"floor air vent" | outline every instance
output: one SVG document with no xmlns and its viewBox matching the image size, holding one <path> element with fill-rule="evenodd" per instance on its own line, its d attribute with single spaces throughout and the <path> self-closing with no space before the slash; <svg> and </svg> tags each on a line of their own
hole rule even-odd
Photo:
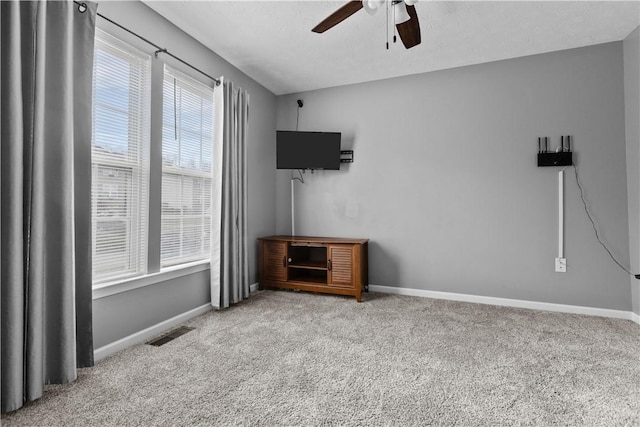
<svg viewBox="0 0 640 427">
<path fill-rule="evenodd" d="M 148 342 L 147 344 L 152 345 L 157 347 L 165 344 L 187 333 L 195 328 L 191 327 L 181 326 L 153 340 Z"/>
</svg>

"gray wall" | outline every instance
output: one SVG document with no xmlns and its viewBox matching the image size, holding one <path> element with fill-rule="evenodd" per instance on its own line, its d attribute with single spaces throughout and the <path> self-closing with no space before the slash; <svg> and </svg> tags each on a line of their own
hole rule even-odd
<svg viewBox="0 0 640 427">
<path fill-rule="evenodd" d="M 628 199 L 630 257 L 632 272 L 640 273 L 640 131 L 640 27 L 638 27 L 623 41 L 624 59 L 625 114 L 627 167 Z M 633 312 L 640 315 L 640 281 L 631 277 L 632 307 Z"/>
<path fill-rule="evenodd" d="M 163 282 L 110 296 L 93 300 L 94 348 L 99 348 L 171 318 L 208 303 L 210 299 L 210 287 L 202 285 L 209 282 L 209 271 L 207 270 Z"/>
<path fill-rule="evenodd" d="M 625 153 L 625 116 L 623 74 L 623 44 L 619 42 L 362 84 L 346 86 L 278 97 L 277 129 L 295 129 L 297 98 L 305 99 L 300 115 L 300 130 L 342 131 L 344 149 L 355 149 L 355 162 L 337 171 L 322 171 L 305 175 L 306 185 L 296 184 L 296 232 L 308 235 L 365 237 L 371 239 L 369 272 L 372 284 L 624 310 L 631 310 L 629 281 L 597 243 L 581 204 L 572 168 L 565 170 L 566 203 L 565 255 L 569 264 L 567 274 L 554 273 L 554 260 L 557 254 L 557 168 L 536 168 L 537 136 L 550 136 L 553 149 L 559 144 L 560 135 L 573 134 L 576 159 L 588 202 L 606 242 L 626 265 L 629 261 L 629 247 Z M 290 233 L 289 172 L 277 171 L 277 232 Z"/>
<path fill-rule="evenodd" d="M 101 2 L 98 12 L 145 37 L 213 76 L 224 76 L 250 93 L 250 113 L 248 139 L 249 188 L 249 212 L 250 266 L 251 284 L 257 281 L 257 255 L 254 242 L 257 236 L 273 234 L 275 229 L 275 133 L 276 96 L 170 23 L 142 3 L 137 2 Z M 112 342 L 192 309 L 210 302 L 209 275 L 207 271 L 104 298 L 94 300 L 94 347 L 98 348 Z M 114 26 L 98 18 L 99 27 L 116 35 L 122 35 Z M 188 70 L 161 54 L 160 59 L 197 78 L 202 77 Z M 152 54 L 155 49 L 147 47 Z"/>
</svg>

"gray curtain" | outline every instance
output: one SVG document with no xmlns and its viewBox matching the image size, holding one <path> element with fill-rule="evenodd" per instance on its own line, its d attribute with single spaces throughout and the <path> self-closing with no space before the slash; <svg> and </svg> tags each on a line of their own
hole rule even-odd
<svg viewBox="0 0 640 427">
<path fill-rule="evenodd" d="M 221 181 L 219 187 L 220 194 L 213 194 L 213 200 L 219 200 L 220 205 L 213 208 L 219 211 L 219 220 L 214 222 L 220 229 L 219 244 L 212 248 L 211 274 L 212 282 L 212 305 L 220 309 L 241 301 L 249 296 L 248 240 L 247 236 L 248 179 L 246 143 L 247 139 L 249 106 L 249 94 L 239 88 L 235 88 L 233 82 L 222 82 L 222 102 L 223 100 L 221 158 L 217 163 Z M 216 244 L 217 239 L 212 238 L 212 246 Z M 216 191 L 215 184 L 212 191 Z"/>
<path fill-rule="evenodd" d="M 77 377 L 77 368 L 93 365 L 91 298 L 91 209 L 90 199 L 91 177 L 91 94 L 96 5 L 87 3 L 88 10 L 81 14 L 73 2 L 25 2 L 1 1 L 0 6 L 0 76 L 1 157 L 0 168 L 1 198 L 1 247 L 1 408 L 3 413 L 18 409 L 26 402 L 40 398 L 45 384 L 71 382 Z"/>
</svg>

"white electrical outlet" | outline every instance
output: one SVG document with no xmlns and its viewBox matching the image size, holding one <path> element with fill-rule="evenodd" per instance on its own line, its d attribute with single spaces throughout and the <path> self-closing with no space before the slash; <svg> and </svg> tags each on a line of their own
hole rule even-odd
<svg viewBox="0 0 640 427">
<path fill-rule="evenodd" d="M 567 266 L 566 262 L 566 258 L 556 258 L 555 261 L 555 272 L 565 273 L 566 271 Z"/>
</svg>

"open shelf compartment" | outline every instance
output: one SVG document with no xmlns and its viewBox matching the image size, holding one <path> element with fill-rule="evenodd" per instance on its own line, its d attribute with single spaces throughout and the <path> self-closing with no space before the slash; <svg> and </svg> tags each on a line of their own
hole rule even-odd
<svg viewBox="0 0 640 427">
<path fill-rule="evenodd" d="M 289 269 L 289 280 L 302 282 L 322 284 L 327 284 L 327 270 L 317 270 L 309 269 L 311 270 L 301 269 Z"/>
<path fill-rule="evenodd" d="M 324 245 L 308 246 L 310 245 L 301 246 L 303 245 L 290 245 L 288 249 L 288 264 L 289 268 L 321 270 L 327 270 L 327 247 Z"/>
</svg>

